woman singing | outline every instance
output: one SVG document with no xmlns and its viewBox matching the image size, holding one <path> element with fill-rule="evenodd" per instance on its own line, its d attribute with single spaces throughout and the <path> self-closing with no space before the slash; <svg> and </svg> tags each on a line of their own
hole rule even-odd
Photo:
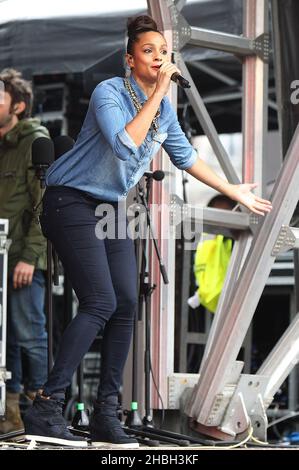
<svg viewBox="0 0 299 470">
<path fill-rule="evenodd" d="M 156 23 L 149 16 L 139 16 L 129 22 L 126 60 L 132 74 L 126 79 L 116 77 L 102 82 L 94 89 L 83 126 L 73 149 L 66 153 L 48 169 L 46 181 L 47 187 L 43 200 L 43 212 L 41 216 L 41 224 L 44 235 L 52 242 L 79 300 L 78 314 L 65 330 L 54 366 L 41 392 L 36 398 L 24 421 L 27 438 L 39 441 L 81 446 L 87 443 L 71 434 L 62 415 L 62 408 L 66 388 L 70 385 L 73 374 L 98 334 L 102 334 L 101 369 L 98 391 L 90 426 L 91 443 L 108 442 L 127 447 L 137 447 L 137 441 L 125 433 L 116 415 L 119 388 L 122 382 L 122 374 L 129 348 L 137 299 L 137 277 L 133 241 L 130 237 L 101 238 L 97 236 L 95 227 L 99 221 L 99 207 L 103 204 L 113 205 L 115 216 L 110 221 L 117 225 L 123 220 L 118 215 L 118 202 L 125 199 L 129 191 L 147 170 L 152 159 L 162 144 L 176 168 L 185 170 L 199 180 L 245 206 L 255 213 L 263 215 L 271 210 L 271 203 L 256 196 L 250 191 L 257 185 L 253 184 L 233 185 L 217 176 L 197 155 L 182 131 L 175 112 L 166 96 L 170 85 L 171 75 L 179 70 L 170 61 L 170 53 L 165 38 L 157 29 Z"/>
</svg>

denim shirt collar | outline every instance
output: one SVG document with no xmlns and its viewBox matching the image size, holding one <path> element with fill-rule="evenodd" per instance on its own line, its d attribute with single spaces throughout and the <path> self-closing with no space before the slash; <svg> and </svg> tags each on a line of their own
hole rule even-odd
<svg viewBox="0 0 299 470">
<path fill-rule="evenodd" d="M 132 72 L 129 77 L 130 82 L 139 99 L 141 103 L 142 104 L 148 100 L 148 98 L 141 88 L 140 88 L 135 79 L 133 76 Z"/>
</svg>

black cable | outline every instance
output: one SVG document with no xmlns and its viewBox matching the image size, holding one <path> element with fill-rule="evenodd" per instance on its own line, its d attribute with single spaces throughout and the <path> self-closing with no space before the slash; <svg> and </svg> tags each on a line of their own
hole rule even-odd
<svg viewBox="0 0 299 470">
<path fill-rule="evenodd" d="M 269 429 L 269 428 L 287 420 L 299 416 L 299 412 L 292 412 L 292 415 L 291 413 L 275 420 L 274 420 L 268 424 L 267 429 Z"/>
<path fill-rule="evenodd" d="M 159 398 L 160 403 L 161 401 L 162 411 L 162 416 L 160 426 L 161 429 L 163 424 L 164 423 L 165 417 L 165 409 L 162 397 L 160 393 L 157 385 L 155 379 L 152 367 L 151 358 L 151 357 L 149 358 L 150 364 L 150 370 L 154 386 Z"/>
</svg>

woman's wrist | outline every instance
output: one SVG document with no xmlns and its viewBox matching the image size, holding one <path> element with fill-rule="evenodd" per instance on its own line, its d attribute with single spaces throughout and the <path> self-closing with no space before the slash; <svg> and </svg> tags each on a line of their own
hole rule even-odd
<svg viewBox="0 0 299 470">
<path fill-rule="evenodd" d="M 159 101 L 163 101 L 161 100 L 163 99 L 165 95 L 162 91 L 156 90 L 155 90 L 152 96 L 153 97 L 159 100 Z"/>
<path fill-rule="evenodd" d="M 218 191 L 234 200 L 234 185 L 228 182 L 224 181 L 222 182 L 221 182 L 217 188 Z"/>
</svg>

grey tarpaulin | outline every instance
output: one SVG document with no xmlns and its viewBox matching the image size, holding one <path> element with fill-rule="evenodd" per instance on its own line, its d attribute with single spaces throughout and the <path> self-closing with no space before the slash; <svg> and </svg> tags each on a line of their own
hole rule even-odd
<svg viewBox="0 0 299 470">
<path fill-rule="evenodd" d="M 80 15 L 72 16 L 72 6 L 64 16 L 59 16 L 59 7 L 55 17 L 30 18 L 30 9 L 26 18 L 18 18 L 18 10 L 15 11 L 15 18 L 6 18 L 1 14 L 1 10 L 5 4 L 15 0 L 7 0 L 0 4 L 0 68 L 13 67 L 20 69 L 28 75 L 37 74 L 70 73 L 83 72 L 100 61 L 103 65 L 103 73 L 117 73 L 117 69 L 122 63 L 124 50 L 126 21 L 128 16 L 141 12 L 145 12 L 145 9 L 125 11 L 124 2 L 119 2 L 119 11 L 111 13 L 106 11 L 102 13 L 100 5 L 105 2 L 94 2 L 98 5 L 93 14 L 84 12 Z M 181 12 L 191 25 L 237 34 L 241 34 L 242 24 L 242 3 L 238 0 L 206 0 L 187 3 Z M 184 58 L 190 60 L 218 57 L 224 53 L 202 49 L 189 46 L 184 49 Z M 146 3 L 141 1 L 140 5 L 145 7 Z M 66 0 L 60 0 L 64 5 Z"/>
</svg>

